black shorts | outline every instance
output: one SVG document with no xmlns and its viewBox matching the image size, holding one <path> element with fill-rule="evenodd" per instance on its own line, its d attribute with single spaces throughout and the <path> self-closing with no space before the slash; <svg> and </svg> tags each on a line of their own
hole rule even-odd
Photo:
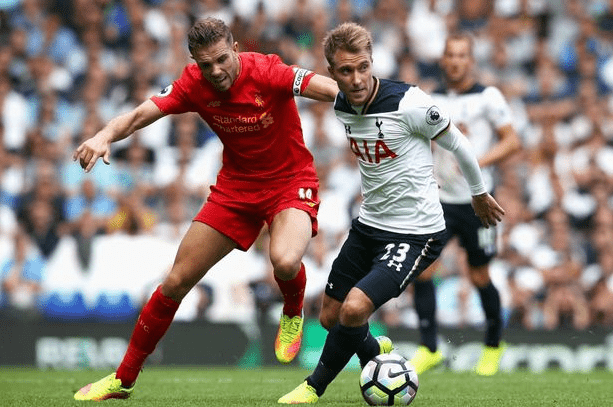
<svg viewBox="0 0 613 407">
<path fill-rule="evenodd" d="M 474 212 L 471 204 L 442 204 L 449 238 L 456 236 L 459 238 L 460 245 L 466 249 L 469 264 L 473 267 L 478 267 L 487 264 L 496 255 L 497 239 L 496 227 L 485 228 Z"/>
<path fill-rule="evenodd" d="M 325 292 L 328 296 L 342 302 L 352 287 L 358 287 L 369 297 L 374 304 L 376 309 L 391 299 L 400 295 L 410 283 L 440 255 L 446 241 L 446 234 L 445 230 L 436 233 L 420 235 L 402 234 L 384 231 L 365 225 L 354 218 L 349 234 L 332 266 Z"/>
</svg>

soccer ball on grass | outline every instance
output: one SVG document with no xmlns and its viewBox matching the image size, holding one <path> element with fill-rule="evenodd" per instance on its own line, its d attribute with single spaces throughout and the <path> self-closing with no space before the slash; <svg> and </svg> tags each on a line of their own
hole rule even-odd
<svg viewBox="0 0 613 407">
<path fill-rule="evenodd" d="M 418 389 L 418 377 L 413 366 L 401 355 L 393 353 L 378 355 L 366 364 L 361 373 L 359 382 L 362 395 L 366 402 L 370 405 L 376 406 L 381 405 L 409 405 L 414 398 Z"/>
</svg>

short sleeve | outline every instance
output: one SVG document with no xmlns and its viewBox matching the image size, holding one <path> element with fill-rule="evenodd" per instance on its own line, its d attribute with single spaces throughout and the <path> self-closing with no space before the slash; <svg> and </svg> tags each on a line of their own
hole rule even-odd
<svg viewBox="0 0 613 407">
<path fill-rule="evenodd" d="M 181 76 L 171 84 L 167 86 L 157 94 L 151 97 L 151 99 L 164 114 L 178 114 L 190 111 L 190 105 L 187 89 L 190 89 L 190 83 L 193 82 L 187 66 L 183 71 Z"/>
<path fill-rule="evenodd" d="M 294 66 L 290 66 L 282 62 L 281 58 L 278 55 L 270 54 L 265 56 L 269 63 L 267 71 L 271 86 L 278 92 L 289 95 L 300 95 L 307 85 L 314 74 L 307 70 Z"/>
<path fill-rule="evenodd" d="M 491 124 L 497 129 L 507 125 L 512 124 L 512 114 L 511 109 L 500 90 L 492 86 L 490 86 L 485 89 L 487 104 L 487 117 Z"/>
<path fill-rule="evenodd" d="M 448 127 L 450 123 L 450 118 L 448 113 L 435 104 L 433 98 L 417 87 L 411 87 L 407 92 L 400 107 L 405 110 L 404 111 L 409 128 L 412 133 L 417 133 L 429 139 L 434 139 Z"/>
</svg>

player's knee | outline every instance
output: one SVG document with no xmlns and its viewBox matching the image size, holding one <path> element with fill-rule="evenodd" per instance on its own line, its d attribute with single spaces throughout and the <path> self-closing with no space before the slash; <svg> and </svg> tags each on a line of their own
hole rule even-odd
<svg viewBox="0 0 613 407">
<path fill-rule="evenodd" d="M 479 287 L 485 287 L 490 283 L 489 268 L 486 264 L 485 266 L 474 267 L 470 267 L 469 272 L 471 282 L 474 286 Z"/>
<path fill-rule="evenodd" d="M 164 295 L 171 298 L 176 301 L 179 302 L 186 296 L 193 286 L 193 284 L 180 276 L 172 273 L 170 273 L 166 278 L 162 284 L 161 290 Z"/>
<path fill-rule="evenodd" d="M 347 299 L 343 304 L 341 308 L 340 316 L 340 320 L 343 325 L 354 326 L 358 326 L 363 324 L 367 321 L 371 311 L 368 305 L 362 301 Z"/>
<path fill-rule="evenodd" d="M 273 266 L 274 274 L 280 279 L 285 281 L 293 279 L 298 273 L 300 269 L 301 265 L 301 259 L 297 257 L 290 254 L 274 255 L 271 254 L 271 262 Z"/>
<path fill-rule="evenodd" d="M 322 309 L 320 313 L 319 319 L 321 326 L 327 330 L 330 330 L 338 321 L 338 315 L 335 314 Z"/>
</svg>

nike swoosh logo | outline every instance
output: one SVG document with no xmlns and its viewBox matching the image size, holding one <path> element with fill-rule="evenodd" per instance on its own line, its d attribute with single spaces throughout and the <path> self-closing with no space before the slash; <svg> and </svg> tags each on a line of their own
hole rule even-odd
<svg viewBox="0 0 613 407">
<path fill-rule="evenodd" d="M 403 375 L 412 371 L 412 370 L 408 369 L 410 370 L 404 370 L 397 372 L 389 372 L 388 375 L 389 378 L 394 378 Z"/>
</svg>

